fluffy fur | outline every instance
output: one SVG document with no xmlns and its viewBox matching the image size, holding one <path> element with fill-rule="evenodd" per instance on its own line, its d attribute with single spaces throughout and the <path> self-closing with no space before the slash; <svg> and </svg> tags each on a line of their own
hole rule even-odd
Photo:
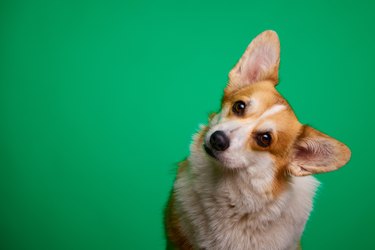
<svg viewBox="0 0 375 250">
<path fill-rule="evenodd" d="M 278 79 L 279 55 L 280 51 L 278 35 L 272 31 L 265 31 L 253 40 L 239 61 L 229 74 L 229 83 L 225 90 L 220 113 L 212 115 L 208 125 L 202 127 L 200 132 L 195 136 L 190 151 L 190 156 L 180 164 L 175 183 L 167 206 L 165 219 L 167 238 L 174 248 L 182 249 L 298 249 L 301 235 L 312 208 L 312 201 L 318 182 L 310 175 L 335 170 L 344 165 L 350 159 L 350 150 L 342 143 L 310 127 L 300 123 L 288 103 L 275 89 Z M 223 131 L 231 145 L 225 150 L 216 150 L 209 138 L 217 131 Z M 270 145 L 264 146 L 258 142 L 257 136 L 266 131 L 272 138 Z M 245 112 L 240 115 L 233 111 L 233 105 L 239 100 L 246 104 Z"/>
</svg>

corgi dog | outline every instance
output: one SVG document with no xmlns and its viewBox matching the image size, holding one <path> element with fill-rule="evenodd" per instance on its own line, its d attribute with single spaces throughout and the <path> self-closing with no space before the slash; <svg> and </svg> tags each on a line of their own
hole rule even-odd
<svg viewBox="0 0 375 250">
<path fill-rule="evenodd" d="M 280 57 L 280 45 L 278 35 L 273 31 L 268 30 L 260 34 L 251 42 L 238 62 L 230 72 L 228 84 L 225 88 L 220 111 L 210 116 L 208 124 L 195 135 L 190 148 L 190 156 L 179 164 L 177 175 L 165 212 L 165 225 L 168 245 L 175 249 L 213 249 L 217 250 L 240 249 L 262 249 L 269 250 L 300 249 L 300 239 L 312 208 L 314 194 L 319 183 L 312 175 L 337 170 L 349 161 L 352 152 L 347 146 L 335 139 L 307 125 L 301 124 L 288 103 L 275 88 L 278 82 L 278 73 Z"/>
</svg>

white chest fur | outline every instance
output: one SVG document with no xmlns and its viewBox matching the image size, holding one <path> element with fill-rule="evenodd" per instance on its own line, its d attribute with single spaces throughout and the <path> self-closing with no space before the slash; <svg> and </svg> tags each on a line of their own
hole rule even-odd
<svg viewBox="0 0 375 250">
<path fill-rule="evenodd" d="M 290 182 L 284 192 L 275 198 L 268 197 L 260 192 L 256 187 L 268 183 L 252 183 L 248 171 L 232 171 L 224 173 L 199 153 L 189 158 L 189 168 L 180 174 L 175 184 L 176 211 L 181 219 L 181 228 L 183 232 L 196 249 L 289 249 L 296 249 L 305 225 L 312 207 L 312 200 L 318 183 L 316 179 L 310 176 L 304 177 L 291 177 Z"/>
</svg>

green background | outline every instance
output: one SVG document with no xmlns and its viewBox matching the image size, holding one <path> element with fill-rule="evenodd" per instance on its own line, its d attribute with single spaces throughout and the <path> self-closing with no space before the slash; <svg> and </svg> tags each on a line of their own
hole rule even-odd
<svg viewBox="0 0 375 250">
<path fill-rule="evenodd" d="M 218 109 L 227 74 L 252 39 L 265 29 L 277 30 L 281 41 L 281 62 L 279 90 L 293 106 L 299 119 L 345 142 L 352 149 L 352 158 L 349 164 L 339 171 L 318 176 L 323 183 L 315 199 L 316 203 L 303 237 L 303 249 L 373 249 L 375 227 L 374 162 L 374 114 L 375 2 L 358 1 L 314 2 L 291 1 L 284 3 L 273 1 L 161 1 L 143 0 L 121 1 L 0 1 L 0 249 L 163 249 L 165 245 L 162 222 L 162 211 L 174 178 L 175 163 L 187 156 L 192 134 L 206 121 L 207 114 Z"/>
</svg>

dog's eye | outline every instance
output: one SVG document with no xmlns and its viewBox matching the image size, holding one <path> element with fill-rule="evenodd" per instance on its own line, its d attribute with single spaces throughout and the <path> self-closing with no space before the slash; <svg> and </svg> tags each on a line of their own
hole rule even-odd
<svg viewBox="0 0 375 250">
<path fill-rule="evenodd" d="M 264 148 L 269 146 L 271 144 L 272 140 L 271 134 L 269 132 L 265 132 L 263 133 L 258 133 L 255 138 L 255 139 L 257 143 L 260 147 L 264 147 Z"/>
<path fill-rule="evenodd" d="M 239 116 L 242 116 L 243 115 L 245 111 L 246 105 L 243 101 L 236 101 L 233 106 L 232 109 L 233 113 L 234 113 Z"/>
</svg>

